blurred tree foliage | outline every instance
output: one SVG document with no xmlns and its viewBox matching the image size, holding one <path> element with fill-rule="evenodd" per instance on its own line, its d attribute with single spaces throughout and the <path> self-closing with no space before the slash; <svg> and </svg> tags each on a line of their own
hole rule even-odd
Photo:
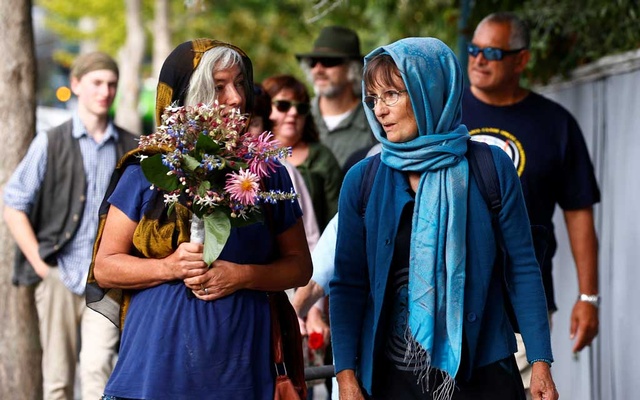
<svg viewBox="0 0 640 400">
<path fill-rule="evenodd" d="M 452 46 L 456 43 L 458 14 L 457 0 L 427 0 L 423 1 L 401 0 L 273 0 L 172 0 L 170 18 L 174 44 L 197 37 L 209 37 L 233 43 L 244 49 L 254 61 L 257 81 L 278 73 L 289 73 L 301 77 L 301 71 L 293 54 L 309 51 L 320 30 L 325 26 L 335 24 L 347 26 L 357 31 L 361 38 L 361 48 L 364 55 L 377 46 L 408 36 L 437 36 Z M 125 35 L 124 16 L 124 2 L 106 2 L 99 0 L 37 0 L 37 4 L 48 11 L 47 26 L 72 47 L 56 52 L 56 61 L 67 66 L 73 58 L 74 46 L 83 40 L 93 40 L 99 49 L 115 55 L 124 42 Z M 143 16 L 151 42 L 153 33 L 150 28 L 153 15 L 153 0 L 143 0 L 144 7 Z M 96 28 L 91 32 L 83 32 L 79 27 L 79 21 L 83 18 L 92 18 Z"/>
<path fill-rule="evenodd" d="M 364 55 L 379 45 L 386 44 L 406 36 L 438 36 L 453 47 L 457 38 L 458 9 L 454 0 L 397 1 L 387 0 L 278 0 L 274 1 L 252 0 L 202 0 L 189 9 L 181 18 L 180 26 L 185 28 L 175 33 L 181 40 L 201 36 L 209 36 L 231 42 L 246 50 L 254 62 L 257 82 L 275 73 L 287 73 L 302 77 L 294 54 L 310 51 L 319 32 L 324 26 L 336 24 L 349 27 L 357 32 L 361 39 L 361 50 Z"/>
<path fill-rule="evenodd" d="M 575 68 L 607 55 L 633 50 L 640 47 L 640 4 L 638 0 L 485 0 L 475 2 L 467 26 L 471 27 L 471 31 L 467 30 L 466 35 L 472 36 L 472 29 L 487 14 L 497 11 L 515 11 L 528 22 L 532 32 L 532 58 L 525 76 L 529 82 L 545 83 L 554 76 L 561 75 L 566 76 Z"/>
<path fill-rule="evenodd" d="M 359 33 L 363 55 L 378 46 L 409 36 L 436 36 L 457 51 L 459 44 L 469 40 L 477 23 L 487 14 L 501 10 L 514 10 L 530 23 L 532 30 L 532 61 L 527 72 L 528 80 L 542 82 L 557 74 L 566 74 L 573 68 L 608 54 L 640 48 L 639 0 L 353 0 L 172 0 L 170 18 L 174 44 L 197 37 L 210 37 L 233 43 L 244 49 L 254 61 L 257 82 L 275 73 L 290 73 L 302 78 L 294 53 L 308 52 L 322 27 L 332 24 L 348 26 Z M 124 2 L 107 2 L 100 0 L 38 0 L 37 4 L 49 10 L 48 26 L 69 43 L 76 43 L 83 39 L 94 39 L 99 48 L 114 54 L 124 42 Z M 144 0 L 143 20 L 146 22 L 150 55 L 153 32 L 150 28 L 153 15 L 153 0 Z M 95 22 L 94 33 L 83 33 L 78 28 L 78 21 L 84 17 L 91 17 Z M 59 53 L 59 61 L 72 60 L 71 53 Z"/>
<path fill-rule="evenodd" d="M 95 41 L 98 49 L 115 55 L 124 42 L 125 34 L 124 2 L 107 2 L 92 0 L 76 0 L 72 2 L 63 0 L 36 0 L 34 3 L 47 11 L 46 26 L 63 40 L 69 46 L 58 50 L 54 54 L 55 61 L 65 67 L 69 66 L 75 57 L 74 52 L 82 41 Z M 83 29 L 80 22 L 83 19 L 91 19 L 94 29 L 91 33 Z"/>
</svg>

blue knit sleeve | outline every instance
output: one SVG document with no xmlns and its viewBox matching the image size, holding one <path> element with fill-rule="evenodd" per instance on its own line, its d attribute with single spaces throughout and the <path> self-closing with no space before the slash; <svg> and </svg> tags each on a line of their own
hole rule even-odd
<svg viewBox="0 0 640 400">
<path fill-rule="evenodd" d="M 492 146 L 492 152 L 499 176 L 503 206 L 499 216 L 499 223 L 510 260 L 505 271 L 505 277 L 508 285 L 510 298 L 527 351 L 528 360 L 553 360 L 551 349 L 550 332 L 546 302 L 540 269 L 536 260 L 531 233 L 529 220 L 519 178 L 511 160 L 505 152 L 496 147 Z"/>
<path fill-rule="evenodd" d="M 335 253 L 335 271 L 332 279 L 329 284 L 330 290 L 330 313 L 332 340 L 336 373 L 346 369 L 356 370 L 357 365 L 359 344 L 361 340 L 363 323 L 367 301 L 369 294 L 366 248 L 364 234 L 364 220 L 360 214 L 359 199 L 360 186 L 362 181 L 365 160 L 357 164 L 348 171 L 343 183 L 339 199 L 337 239 Z"/>
</svg>

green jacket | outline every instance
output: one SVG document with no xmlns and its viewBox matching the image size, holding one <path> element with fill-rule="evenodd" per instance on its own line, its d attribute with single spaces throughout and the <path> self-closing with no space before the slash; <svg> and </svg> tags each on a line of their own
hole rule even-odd
<svg viewBox="0 0 640 400">
<path fill-rule="evenodd" d="M 373 145 L 377 142 L 373 135 L 368 122 L 362 104 L 358 105 L 354 111 L 334 129 L 330 131 L 326 125 L 319 111 L 319 98 L 315 98 L 312 103 L 312 109 L 311 111 L 319 131 L 320 141 L 332 151 L 340 166 L 343 167 L 349 156 L 356 151 Z"/>
<path fill-rule="evenodd" d="M 342 184 L 343 176 L 342 170 L 331 150 L 326 146 L 320 143 L 310 143 L 308 157 L 302 164 L 297 167 L 303 178 L 311 197 L 319 228 L 322 232 L 330 220 L 337 212 L 339 192 Z"/>
</svg>

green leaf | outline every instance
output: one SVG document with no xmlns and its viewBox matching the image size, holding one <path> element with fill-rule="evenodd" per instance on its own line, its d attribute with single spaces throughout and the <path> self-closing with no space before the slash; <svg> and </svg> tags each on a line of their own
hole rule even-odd
<svg viewBox="0 0 640 400">
<path fill-rule="evenodd" d="M 199 154 L 205 153 L 208 154 L 216 154 L 220 151 L 220 146 L 213 141 L 210 137 L 204 134 L 200 134 L 197 140 L 196 145 L 196 152 Z"/>
<path fill-rule="evenodd" d="M 204 197 L 211 187 L 211 183 L 207 180 L 203 181 L 202 181 L 198 187 L 198 195 L 202 197 Z"/>
<path fill-rule="evenodd" d="M 209 265 L 218 258 L 228 239 L 230 234 L 231 226 L 228 215 L 221 211 L 216 211 L 211 214 L 204 215 L 203 217 L 205 228 L 204 255 L 204 261 Z"/>
<path fill-rule="evenodd" d="M 168 175 L 170 168 L 162 163 L 162 154 L 157 154 L 140 161 L 143 172 L 148 181 L 152 184 L 163 190 L 170 192 L 176 190 L 179 186 L 177 177 L 174 175 Z"/>
<path fill-rule="evenodd" d="M 183 154 L 182 157 L 183 161 L 183 165 L 187 170 L 191 171 L 195 171 L 200 165 L 200 161 L 188 154 Z"/>
</svg>

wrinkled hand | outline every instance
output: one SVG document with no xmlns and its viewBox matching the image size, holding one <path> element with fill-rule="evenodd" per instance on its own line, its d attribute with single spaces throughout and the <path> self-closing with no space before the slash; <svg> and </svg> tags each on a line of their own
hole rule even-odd
<svg viewBox="0 0 640 400">
<path fill-rule="evenodd" d="M 356 384 L 355 388 L 354 386 L 350 386 L 346 388 L 341 387 L 340 385 L 339 395 L 339 399 L 342 400 L 365 400 L 365 399 L 359 387 Z"/>
<path fill-rule="evenodd" d="M 182 280 L 204 274 L 207 270 L 207 266 L 203 259 L 203 244 L 184 242 L 179 245 L 175 252 L 168 256 L 165 260 L 168 262 L 172 269 L 176 279 L 182 279 Z"/>
<path fill-rule="evenodd" d="M 572 310 L 570 325 L 570 338 L 575 340 L 573 348 L 573 352 L 579 352 L 586 346 L 590 345 L 594 338 L 598 335 L 599 325 L 598 309 L 591 304 L 581 301 L 577 301 Z"/>
<path fill-rule="evenodd" d="M 535 362 L 532 366 L 532 373 L 530 385 L 530 390 L 533 400 L 557 400 L 559 397 L 559 393 L 557 392 L 555 384 L 552 378 L 549 365 L 544 362 Z"/>
<path fill-rule="evenodd" d="M 242 288 L 239 280 L 237 264 L 226 261 L 217 260 L 212 263 L 210 268 L 200 275 L 184 279 L 185 285 L 190 288 L 196 297 L 200 299 L 209 301 L 218 299 L 229 295 Z"/>
<path fill-rule="evenodd" d="M 343 370 L 336 375 L 338 383 L 339 391 L 339 400 L 365 400 L 353 370 Z"/>
<path fill-rule="evenodd" d="M 323 340 L 323 349 L 329 344 L 330 340 L 330 329 L 325 320 L 323 316 L 323 311 L 316 307 L 312 307 L 309 311 L 307 315 L 306 324 L 306 331 L 308 335 L 310 335 L 315 332 L 322 334 Z"/>
</svg>

